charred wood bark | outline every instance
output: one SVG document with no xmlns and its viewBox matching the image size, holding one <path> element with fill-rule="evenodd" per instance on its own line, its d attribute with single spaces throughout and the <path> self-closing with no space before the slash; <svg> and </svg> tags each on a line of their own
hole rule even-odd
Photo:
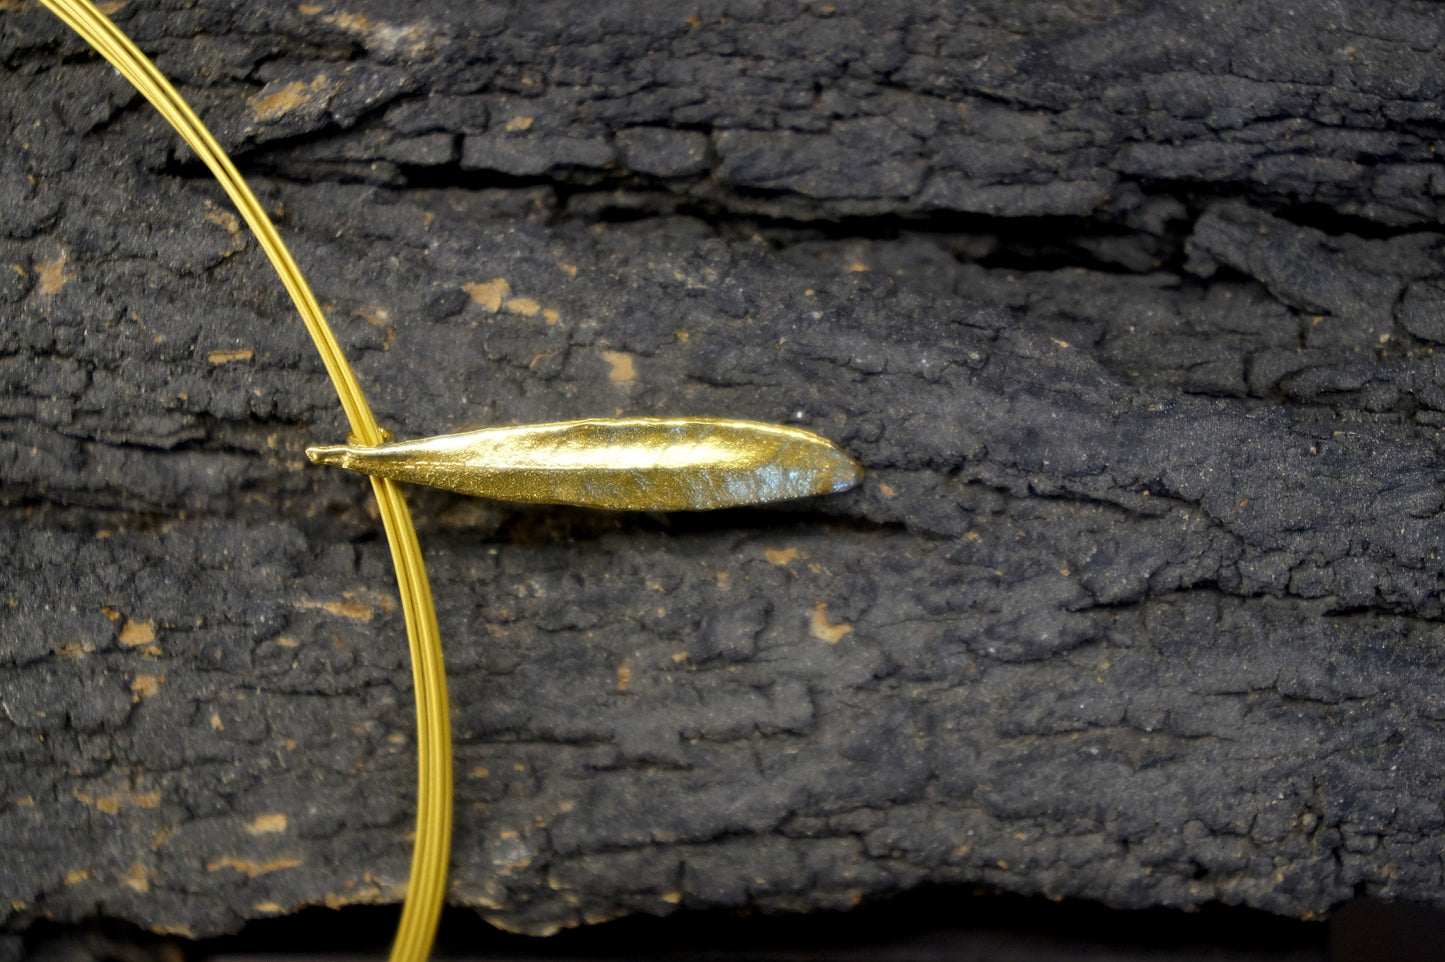
<svg viewBox="0 0 1445 962">
<path fill-rule="evenodd" d="M 415 493 L 452 673 L 459 799 L 452 899 L 524 932 L 679 906 L 820 909 L 926 883 L 965 882 L 1134 907 L 1231 902 L 1299 916 L 1324 914 L 1354 894 L 1441 902 L 1445 634 L 1441 622 L 1445 304 L 1439 159 L 1445 17 L 1429 5 L 1222 4 L 701 4 L 205 3 L 133 0 L 114 15 L 195 103 L 257 185 L 329 311 L 383 421 L 401 438 L 500 423 L 618 414 L 705 414 L 795 423 L 831 436 L 868 468 L 862 489 L 836 498 L 706 516 L 585 514 Z M 163 931 L 205 935 L 305 905 L 397 900 L 405 882 L 413 790 L 412 715 L 401 618 L 364 483 L 304 465 L 304 446 L 342 440 L 341 416 L 280 287 L 214 186 L 145 104 L 38 6 L 0 13 L 0 511 L 0 906 L 9 927 L 100 912 Z"/>
</svg>

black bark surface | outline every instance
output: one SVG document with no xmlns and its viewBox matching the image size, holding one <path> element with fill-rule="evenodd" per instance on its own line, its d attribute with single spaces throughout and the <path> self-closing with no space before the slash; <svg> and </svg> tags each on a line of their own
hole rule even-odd
<svg viewBox="0 0 1445 962">
<path fill-rule="evenodd" d="M 421 3 L 131 0 L 114 13 L 236 153 L 324 302 L 383 422 L 402 438 L 490 424 L 623 413 L 724 415 L 800 424 L 835 439 L 868 469 L 861 490 L 827 499 L 704 516 L 595 514 L 414 494 L 448 655 L 456 726 L 458 818 L 451 898 L 521 932 L 687 907 L 818 909 L 931 883 L 963 882 L 1130 907 L 1227 903 L 1316 917 L 1356 894 L 1441 903 L 1445 704 L 1442 583 L 1445 272 L 1441 232 L 1445 14 L 1433 3 L 1004 2 Z M 195 160 L 127 85 L 32 0 L 0 2 L 0 467 L 0 912 L 13 932 L 39 917 L 113 916 L 161 931 L 203 936 L 306 905 L 397 900 L 405 884 L 414 793 L 413 714 L 403 628 L 379 527 L 359 478 L 306 466 L 302 448 L 345 434 L 325 376 L 267 263 Z"/>
</svg>

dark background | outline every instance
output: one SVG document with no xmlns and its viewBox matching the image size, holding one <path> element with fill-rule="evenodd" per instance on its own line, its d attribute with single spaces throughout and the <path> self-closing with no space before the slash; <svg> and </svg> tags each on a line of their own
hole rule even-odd
<svg viewBox="0 0 1445 962">
<path fill-rule="evenodd" d="M 1441 912 L 1423 906 L 1362 900 L 1351 904 L 1327 922 L 1302 923 L 1257 912 L 1212 906 L 1195 913 L 1159 911 L 1113 911 L 1083 902 L 1058 903 L 978 892 L 928 888 L 843 913 L 773 916 L 685 912 L 668 919 L 633 918 L 538 939 L 499 932 L 465 909 L 446 912 L 433 955 L 446 959 L 576 959 L 861 960 L 1017 960 L 1021 962 L 1079 962 L 1092 959 L 1257 962 L 1301 962 L 1305 960 L 1413 962 L 1440 958 Z M 385 954 L 395 922 L 395 910 L 353 908 L 336 911 L 307 910 L 285 919 L 253 923 L 238 934 L 190 944 L 162 939 L 120 925 L 36 926 L 27 937 L 30 957 L 37 959 L 178 959 L 239 960 L 269 958 L 374 958 Z"/>
</svg>

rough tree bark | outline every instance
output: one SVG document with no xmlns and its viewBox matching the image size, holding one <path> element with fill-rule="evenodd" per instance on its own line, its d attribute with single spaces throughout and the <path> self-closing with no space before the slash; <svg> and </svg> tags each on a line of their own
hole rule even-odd
<svg viewBox="0 0 1445 962">
<path fill-rule="evenodd" d="M 1309 917 L 1357 893 L 1441 902 L 1445 708 L 1441 544 L 1445 270 L 1441 234 L 1445 16 L 1433 3 L 993 2 L 424 3 L 131 0 L 114 15 L 193 101 L 252 178 L 324 301 L 382 419 L 399 435 L 601 414 L 711 414 L 800 423 L 835 439 L 867 466 L 863 488 L 842 497 L 708 516 L 616 515 L 516 507 L 415 492 L 452 674 L 459 777 L 453 900 L 528 933 L 674 906 L 823 908 L 928 882 L 965 882 L 1127 906 L 1191 906 L 1214 900 Z M 344 434 L 335 400 L 278 284 L 214 186 L 146 104 L 36 4 L 0 3 L 0 497 L 0 909 L 9 928 L 100 913 L 172 933 L 210 934 L 305 905 L 397 900 L 406 877 L 414 763 L 403 627 L 364 482 L 304 465 L 302 447 Z"/>
</svg>

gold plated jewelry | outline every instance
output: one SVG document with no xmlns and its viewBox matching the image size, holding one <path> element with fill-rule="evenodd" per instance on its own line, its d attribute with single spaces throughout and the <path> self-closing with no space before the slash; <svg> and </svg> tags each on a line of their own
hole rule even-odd
<svg viewBox="0 0 1445 962">
<path fill-rule="evenodd" d="M 306 454 L 313 462 L 343 467 L 376 477 L 427 485 L 490 499 L 628 510 L 704 510 L 833 493 L 853 487 L 862 475 L 857 465 L 832 443 L 808 431 L 773 424 L 713 418 L 640 418 L 595 419 L 488 429 L 376 446 L 344 445 L 309 447 Z"/>
<path fill-rule="evenodd" d="M 223 150 L 179 94 L 132 42 L 88 0 L 40 0 L 133 84 L 192 147 L 230 196 L 280 276 L 318 350 L 351 426 L 352 444 L 312 447 L 306 452 L 314 462 L 337 465 L 369 474 L 392 554 L 408 634 L 417 709 L 419 782 L 413 860 L 401 919 L 391 953 L 391 962 L 420 962 L 428 956 L 445 896 L 451 834 L 452 786 L 449 714 L 444 667 L 432 596 L 410 515 L 397 481 L 421 483 L 488 498 L 633 510 L 673 510 L 717 508 L 837 492 L 854 486 L 862 470 L 830 441 L 793 427 L 714 418 L 643 418 L 595 419 L 491 429 L 395 443 L 381 430 L 312 292 L 270 220 Z"/>
</svg>

